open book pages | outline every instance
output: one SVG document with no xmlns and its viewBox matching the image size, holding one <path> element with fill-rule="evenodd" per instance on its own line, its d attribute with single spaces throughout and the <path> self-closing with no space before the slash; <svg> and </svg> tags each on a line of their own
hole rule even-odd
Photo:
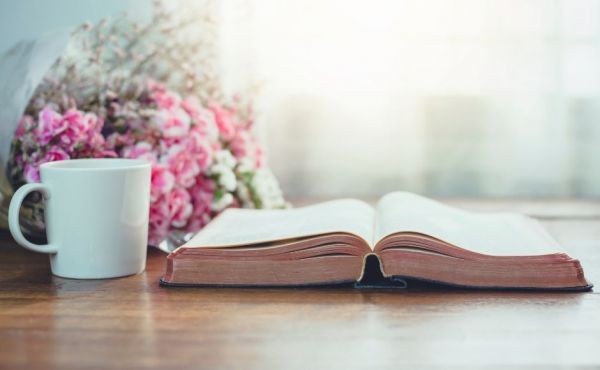
<svg viewBox="0 0 600 370">
<path fill-rule="evenodd" d="M 385 196 L 378 202 L 375 226 L 375 239 L 380 240 L 389 235 L 400 232 L 414 232 L 427 235 L 444 241 L 448 243 L 477 253 L 500 256 L 539 255 L 561 252 L 561 248 L 558 244 L 547 232 L 538 221 L 524 215 L 513 213 L 492 213 L 472 212 L 448 206 L 433 200 L 413 194 L 404 192 L 395 192 Z"/>
<path fill-rule="evenodd" d="M 342 199 L 300 208 L 281 210 L 227 209 L 183 246 L 233 246 L 242 244 L 246 245 L 264 242 L 327 234 L 339 232 L 351 233 L 363 239 L 366 243 L 371 244 L 373 239 L 374 219 L 375 212 L 371 206 L 364 202 L 352 199 Z"/>
<path fill-rule="evenodd" d="M 264 242 L 344 232 L 353 234 L 362 238 L 372 248 L 385 237 L 396 233 L 411 232 L 427 235 L 454 245 L 477 253 L 502 256 L 537 255 L 560 252 L 561 248 L 537 221 L 524 215 L 507 213 L 477 213 L 451 207 L 424 197 L 405 192 L 395 192 L 382 197 L 375 209 L 366 203 L 358 200 L 348 199 L 336 200 L 300 208 L 285 210 L 266 210 L 228 209 L 198 234 L 185 244 L 186 247 L 219 247 L 256 244 Z"/>
<path fill-rule="evenodd" d="M 591 286 L 585 279 L 580 262 L 560 251 L 560 247 L 536 221 L 524 216 L 505 213 L 477 213 L 453 208 L 423 197 L 403 192 L 385 195 L 374 208 L 363 202 L 351 199 L 337 200 L 301 208 L 285 210 L 263 210 L 231 209 L 226 211 L 193 238 L 168 256 L 166 272 L 161 281 L 163 285 L 288 286 L 330 284 L 356 282 L 365 285 L 365 276 L 379 276 L 383 286 L 413 279 L 471 288 L 588 290 Z"/>
</svg>

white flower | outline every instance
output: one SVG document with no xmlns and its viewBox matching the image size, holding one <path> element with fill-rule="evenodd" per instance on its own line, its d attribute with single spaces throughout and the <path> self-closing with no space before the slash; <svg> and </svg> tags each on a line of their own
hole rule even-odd
<svg viewBox="0 0 600 370">
<path fill-rule="evenodd" d="M 227 169 L 227 170 L 222 172 L 219 178 L 219 184 L 224 187 L 227 191 L 233 191 L 235 190 L 237 185 L 237 181 L 236 177 L 234 173 L 231 169 Z"/>
<path fill-rule="evenodd" d="M 254 188 L 256 195 L 261 200 L 261 208 L 282 208 L 287 206 L 278 183 L 271 171 L 266 168 L 260 168 L 255 173 L 252 179 L 252 187 Z"/>
<path fill-rule="evenodd" d="M 228 191 L 235 191 L 237 184 L 237 180 L 235 174 L 232 169 L 226 165 L 221 163 L 217 163 L 209 169 L 209 173 L 212 174 L 217 175 L 217 183 Z"/>
<path fill-rule="evenodd" d="M 226 150 L 219 150 L 214 154 L 214 158 L 216 163 L 224 165 L 230 168 L 232 168 L 236 165 L 237 161 L 236 160 L 233 156 L 230 151 Z"/>
<path fill-rule="evenodd" d="M 243 157 L 245 158 L 240 159 L 238 164 L 237 171 L 240 173 L 245 173 L 254 171 L 255 169 L 254 161 L 248 157 Z"/>
<path fill-rule="evenodd" d="M 237 186 L 237 192 L 236 190 L 237 197 L 241 200 L 243 208 L 255 208 L 255 205 L 253 201 L 251 193 L 247 186 L 244 182 L 239 182 Z"/>
<path fill-rule="evenodd" d="M 212 210 L 218 212 L 224 209 L 233 203 L 234 199 L 231 193 L 226 193 L 218 200 L 213 202 L 211 205 Z"/>
</svg>

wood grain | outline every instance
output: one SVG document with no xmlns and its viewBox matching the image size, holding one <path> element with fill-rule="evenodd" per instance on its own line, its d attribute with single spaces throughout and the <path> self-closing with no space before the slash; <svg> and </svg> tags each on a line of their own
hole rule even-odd
<svg viewBox="0 0 600 370">
<path fill-rule="evenodd" d="M 552 368 L 600 366 L 600 294 L 487 292 L 454 290 L 360 291 L 349 289 L 274 289 L 160 288 L 157 283 L 165 267 L 164 254 L 150 250 L 146 272 L 128 278 L 88 281 L 69 280 L 51 276 L 47 256 L 28 252 L 16 246 L 5 233 L 0 236 L 0 369 L 134 368 L 288 369 L 431 368 L 533 367 Z M 586 218 L 549 217 L 543 222 L 565 246 L 568 252 L 582 261 L 589 280 L 600 287 L 600 219 L 593 216 L 593 202 L 586 206 Z"/>
</svg>

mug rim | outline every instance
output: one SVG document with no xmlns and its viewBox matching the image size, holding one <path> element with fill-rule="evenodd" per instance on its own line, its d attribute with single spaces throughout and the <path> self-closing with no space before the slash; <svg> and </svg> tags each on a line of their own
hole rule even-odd
<svg viewBox="0 0 600 370">
<path fill-rule="evenodd" d="M 144 168 L 149 168 L 152 162 L 142 159 L 118 158 L 82 158 L 80 159 L 71 159 L 47 162 L 40 165 L 40 170 L 79 171 L 105 171 L 126 170 Z"/>
</svg>

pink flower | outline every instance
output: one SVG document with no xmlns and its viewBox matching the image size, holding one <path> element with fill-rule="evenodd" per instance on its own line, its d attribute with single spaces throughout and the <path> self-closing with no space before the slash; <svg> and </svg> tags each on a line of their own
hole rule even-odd
<svg viewBox="0 0 600 370">
<path fill-rule="evenodd" d="M 175 144 L 169 147 L 166 155 L 163 160 L 166 166 L 175 177 L 176 184 L 185 188 L 192 186 L 195 181 L 195 177 L 200 173 L 201 169 L 200 164 L 196 158 L 195 154 L 191 152 L 182 144 Z"/>
<path fill-rule="evenodd" d="M 188 190 L 192 198 L 193 210 L 187 225 L 186 229 L 191 232 L 196 232 L 206 225 L 211 220 L 212 214 L 211 205 L 214 198 L 214 193 L 215 185 L 212 180 L 199 176 L 195 185 Z"/>
<path fill-rule="evenodd" d="M 90 133 L 93 132 L 100 132 L 103 126 L 103 119 L 99 118 L 96 114 L 88 112 L 84 114 L 82 118 L 79 122 L 80 128 L 81 131 Z"/>
<path fill-rule="evenodd" d="M 178 228 L 184 227 L 192 214 L 191 196 L 185 189 L 179 188 L 175 188 L 170 192 L 161 196 L 150 204 L 149 226 L 149 243 L 152 245 L 158 245 L 161 241 L 165 239 L 171 227 Z"/>
<path fill-rule="evenodd" d="M 241 114 L 234 108 L 242 103 L 234 99 L 232 107 L 215 104 L 204 106 L 194 95 L 184 98 L 161 83 L 149 81 L 144 91 L 135 99 L 125 99 L 118 93 L 107 92 L 106 104 L 100 107 L 93 103 L 84 105 L 84 111 L 76 108 L 59 111 L 49 104 L 34 116 L 23 115 L 15 134 L 15 143 L 11 166 L 21 172 L 22 179 L 28 182 L 40 181 L 40 163 L 75 158 L 119 157 L 144 159 L 152 163 L 149 225 L 149 243 L 157 246 L 174 229 L 197 231 L 206 225 L 214 215 L 227 207 L 245 205 L 235 172 L 244 168 L 249 172 L 263 164 L 262 149 L 250 130 L 251 121 L 240 121 Z M 62 93 L 65 102 L 72 106 L 76 98 Z M 218 188 L 226 193 L 215 201 L 215 194 Z M 28 109 L 37 109 L 39 99 Z"/>
<path fill-rule="evenodd" d="M 101 150 L 94 153 L 94 158 L 116 158 L 118 157 L 117 153 L 111 150 Z"/>
<path fill-rule="evenodd" d="M 29 163 L 27 163 L 24 168 L 24 170 L 23 174 L 24 178 L 27 183 L 35 183 L 40 182 L 40 178 L 39 167 L 40 166 Z"/>
<path fill-rule="evenodd" d="M 94 136 L 92 135 L 100 134 L 104 125 L 104 119 L 100 117 L 93 113 L 86 113 L 83 118 L 83 126 L 88 133 L 89 136 Z"/>
<path fill-rule="evenodd" d="M 88 135 L 90 131 L 95 130 L 98 123 L 97 116 L 92 113 L 85 114 L 84 112 L 71 108 L 64 113 L 63 117 L 63 121 L 66 125 L 66 128 L 60 136 L 60 140 L 63 145 L 71 149 L 78 143 L 87 143 Z"/>
<path fill-rule="evenodd" d="M 65 160 L 70 158 L 69 154 L 66 152 L 61 148 L 57 146 L 52 146 L 46 153 L 44 157 L 41 162 L 43 163 L 56 161 Z"/>
<path fill-rule="evenodd" d="M 254 148 L 256 144 L 253 138 L 248 132 L 239 130 L 236 134 L 230 144 L 230 147 L 234 156 L 239 159 L 240 158 L 254 154 Z"/>
<path fill-rule="evenodd" d="M 51 146 L 41 159 L 39 157 L 41 156 L 39 152 L 34 153 L 29 159 L 25 165 L 23 171 L 23 176 L 25 181 L 29 183 L 34 183 L 40 181 L 40 177 L 39 166 L 43 163 L 56 161 L 69 159 L 69 155 L 61 148 L 57 146 Z"/>
<path fill-rule="evenodd" d="M 156 246 L 163 240 L 165 239 L 168 233 L 171 221 L 170 216 L 170 212 L 166 197 L 163 196 L 152 202 L 151 201 L 149 212 L 149 244 Z"/>
<path fill-rule="evenodd" d="M 165 92 L 167 89 L 165 85 L 163 83 L 155 81 L 156 80 L 150 79 L 149 79 L 147 83 L 148 89 L 153 92 Z"/>
<path fill-rule="evenodd" d="M 252 159 L 253 163 L 256 168 L 262 167 L 264 163 L 262 147 L 259 144 L 253 135 L 248 131 L 243 130 L 239 130 L 233 139 L 230 144 L 230 148 L 234 156 L 238 159 L 246 157 Z"/>
<path fill-rule="evenodd" d="M 153 82 L 147 84 L 152 92 L 151 97 L 156 103 L 159 108 L 168 109 L 178 107 L 181 103 L 181 99 L 180 95 L 175 92 L 168 90 L 164 84 Z"/>
<path fill-rule="evenodd" d="M 173 188 L 175 183 L 175 179 L 174 175 L 170 172 L 162 165 L 157 164 L 152 166 L 151 183 L 151 200 L 152 202 L 156 201 L 161 196 L 170 192 Z"/>
<path fill-rule="evenodd" d="M 99 133 L 98 132 L 94 132 L 89 135 L 88 140 L 88 146 L 94 149 L 101 149 L 104 147 L 105 141 L 104 137 Z"/>
<path fill-rule="evenodd" d="M 192 213 L 193 208 L 191 202 L 191 197 L 189 193 L 185 189 L 181 188 L 176 188 L 167 195 L 167 202 L 169 209 L 169 213 L 171 217 L 171 226 L 176 228 L 180 228 L 185 226 Z"/>
<path fill-rule="evenodd" d="M 202 108 L 196 115 L 192 115 L 193 124 L 190 129 L 190 132 L 195 132 L 199 134 L 203 137 L 203 141 L 211 143 L 218 143 L 219 137 L 219 130 L 215 121 L 214 114 L 209 110 Z"/>
<path fill-rule="evenodd" d="M 184 136 L 188 133 L 190 126 L 190 118 L 185 111 L 179 108 L 173 109 L 163 109 L 158 111 L 155 116 L 154 120 L 162 135 L 166 138 L 180 138 Z"/>
<path fill-rule="evenodd" d="M 191 97 L 186 97 L 181 103 L 181 108 L 185 110 L 188 115 L 193 118 L 199 115 L 200 113 L 203 109 L 198 99 L 194 96 L 189 96 Z"/>
<path fill-rule="evenodd" d="M 125 134 L 113 133 L 106 137 L 105 142 L 108 149 L 114 150 L 119 147 L 124 146 L 135 146 L 137 139 L 128 133 Z"/>
<path fill-rule="evenodd" d="M 48 144 L 53 138 L 59 135 L 64 132 L 67 128 L 68 122 L 64 121 L 61 115 L 52 109 L 52 108 L 48 106 L 43 108 L 38 117 L 37 139 L 40 145 L 44 145 Z"/>
<path fill-rule="evenodd" d="M 207 137 L 202 133 L 196 130 L 190 131 L 188 139 L 186 143 L 186 147 L 197 163 L 201 171 L 206 171 L 212 163 L 213 159 L 213 151 L 209 142 L 207 142 Z"/>
<path fill-rule="evenodd" d="M 236 129 L 235 126 L 235 112 L 222 107 L 215 104 L 212 104 L 209 108 L 214 115 L 215 119 L 219 132 L 222 138 L 227 141 L 231 140 L 234 137 Z"/>
<path fill-rule="evenodd" d="M 263 148 L 259 145 L 256 149 L 255 160 L 256 166 L 257 168 L 261 168 L 265 166 L 265 157 Z"/>
<path fill-rule="evenodd" d="M 122 157 L 126 158 L 139 159 L 144 159 L 154 164 L 157 163 L 157 154 L 150 143 L 143 141 L 137 143 L 133 146 L 129 146 L 125 147 L 122 151 Z"/>
<path fill-rule="evenodd" d="M 89 129 L 89 125 L 93 124 L 94 120 L 89 118 L 85 119 L 85 113 L 73 108 L 69 108 L 63 115 L 63 119 L 67 124 L 67 128 L 74 132 L 78 133 L 87 132 Z M 94 117 L 96 116 L 90 113 L 89 115 Z"/>
<path fill-rule="evenodd" d="M 17 130 L 15 132 L 15 138 L 18 139 L 22 137 L 26 134 L 25 133 L 30 131 L 35 125 L 35 123 L 33 117 L 29 115 L 23 115 L 18 124 Z"/>
</svg>

